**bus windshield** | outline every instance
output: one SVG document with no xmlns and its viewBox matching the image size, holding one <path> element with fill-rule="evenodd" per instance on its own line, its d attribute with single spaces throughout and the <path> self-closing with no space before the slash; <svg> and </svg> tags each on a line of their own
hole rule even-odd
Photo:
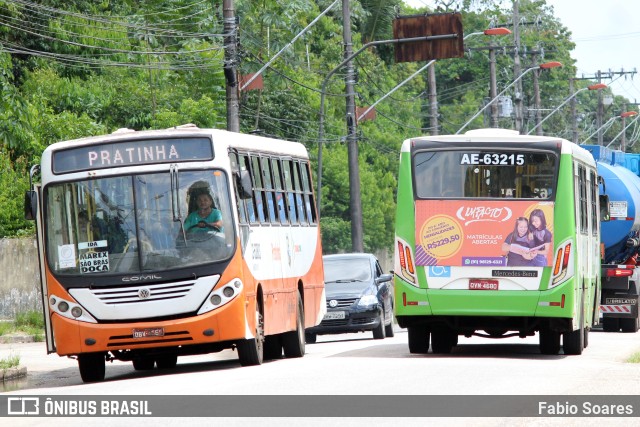
<svg viewBox="0 0 640 427">
<path fill-rule="evenodd" d="M 418 151 L 414 157 L 415 196 L 419 199 L 438 198 L 497 198 L 538 199 L 553 200 L 555 196 L 555 180 L 557 165 L 557 156 L 551 152 L 529 151 L 512 151 L 496 149 L 488 150 L 466 149 L 464 150 L 437 151 Z"/>
<path fill-rule="evenodd" d="M 98 275 L 131 274 L 174 269 L 220 261 L 230 258 L 234 249 L 234 231 L 227 179 L 224 172 L 217 170 L 183 171 L 172 170 L 171 172 L 130 175 L 51 184 L 45 188 L 45 232 L 48 263 L 54 273 L 68 275 Z"/>
</svg>

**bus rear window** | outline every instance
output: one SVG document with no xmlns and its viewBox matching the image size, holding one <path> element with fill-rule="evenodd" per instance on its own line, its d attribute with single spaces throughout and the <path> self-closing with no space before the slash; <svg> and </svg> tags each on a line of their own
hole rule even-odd
<svg viewBox="0 0 640 427">
<path fill-rule="evenodd" d="M 557 166 L 557 155 L 549 152 L 535 152 L 488 150 L 452 150 L 450 151 L 421 151 L 414 154 L 413 162 L 415 195 L 417 199 L 441 198 L 494 198 L 539 199 L 553 200 L 555 191 L 555 178 Z"/>
</svg>

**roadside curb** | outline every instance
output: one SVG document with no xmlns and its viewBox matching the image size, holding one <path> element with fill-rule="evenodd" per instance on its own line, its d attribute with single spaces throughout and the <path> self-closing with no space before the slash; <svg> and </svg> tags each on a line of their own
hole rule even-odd
<svg viewBox="0 0 640 427">
<path fill-rule="evenodd" d="M 22 378 L 27 376 L 27 368 L 23 366 L 20 366 L 12 368 L 4 369 L 0 370 L 0 382 L 4 382 L 17 379 Z"/>
<path fill-rule="evenodd" d="M 21 343 L 31 343 L 35 342 L 35 336 L 31 335 L 19 334 L 9 334 L 0 336 L 0 344 Z"/>
</svg>

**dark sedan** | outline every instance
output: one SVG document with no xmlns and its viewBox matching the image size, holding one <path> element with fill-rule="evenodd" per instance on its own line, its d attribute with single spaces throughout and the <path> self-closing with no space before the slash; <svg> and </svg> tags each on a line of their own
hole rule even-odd
<svg viewBox="0 0 640 427">
<path fill-rule="evenodd" d="M 327 312 L 320 325 L 306 329 L 306 343 L 315 343 L 317 335 L 372 331 L 374 339 L 382 339 L 394 335 L 393 324 L 393 303 L 392 274 L 385 274 L 375 256 L 371 254 L 362 253 L 327 255 L 323 257 Z"/>
</svg>

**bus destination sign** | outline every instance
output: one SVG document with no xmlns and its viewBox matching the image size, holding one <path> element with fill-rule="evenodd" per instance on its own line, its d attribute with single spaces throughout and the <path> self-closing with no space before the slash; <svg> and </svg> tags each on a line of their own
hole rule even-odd
<svg viewBox="0 0 640 427">
<path fill-rule="evenodd" d="M 58 174 L 116 167 L 164 163 L 188 161 L 204 161 L 213 159 L 213 147 L 210 139 L 202 137 L 195 138 L 181 138 L 123 141 L 71 148 L 54 152 L 52 166 L 54 173 Z"/>
</svg>

